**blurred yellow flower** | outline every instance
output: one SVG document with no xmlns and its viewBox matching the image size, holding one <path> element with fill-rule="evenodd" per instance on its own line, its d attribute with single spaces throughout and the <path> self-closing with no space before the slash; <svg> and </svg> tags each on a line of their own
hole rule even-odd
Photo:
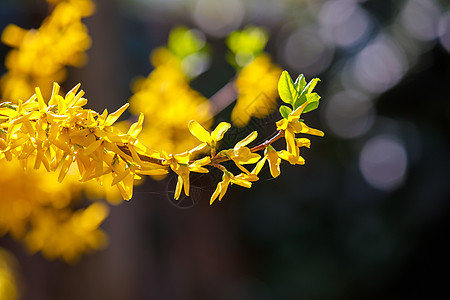
<svg viewBox="0 0 450 300">
<path fill-rule="evenodd" d="M 249 122 L 251 117 L 261 118 L 265 117 L 274 111 L 277 106 L 278 89 L 277 91 L 279 77 L 282 71 L 280 67 L 272 63 L 268 55 L 263 54 L 256 57 L 251 63 L 244 67 L 238 75 L 236 82 L 236 87 L 238 94 L 238 99 L 232 113 L 231 117 L 233 124 L 240 127 L 245 126 Z"/>
<path fill-rule="evenodd" d="M 187 75 L 183 73 L 180 60 L 169 52 L 167 48 L 158 48 L 152 54 L 152 62 L 155 68 L 147 77 L 137 80 L 133 86 L 133 95 L 130 99 L 130 111 L 136 114 L 142 112 L 147 120 L 144 124 L 140 136 L 140 140 L 154 149 L 159 151 L 164 150 L 171 153 L 180 153 L 197 146 L 197 140 L 190 134 L 186 125 L 190 120 L 194 119 L 208 129 L 212 122 L 208 100 L 199 93 L 191 88 L 189 84 L 189 79 Z"/>
<path fill-rule="evenodd" d="M 5 64 L 8 71 L 0 78 L 0 90 L 2 98 L 10 100 L 25 99 L 32 95 L 34 86 L 42 86 L 44 95 L 48 95 L 53 81 L 63 81 L 67 73 L 65 66 L 82 66 L 87 60 L 85 52 L 92 44 L 86 28 L 81 22 L 82 18 L 86 17 L 92 14 L 94 10 L 94 6 L 91 0 L 71 0 L 69 1 L 48 1 L 55 5 L 51 14 L 43 21 L 41 26 L 36 29 L 26 30 L 14 25 L 8 25 L 3 31 L 1 38 L 2 42 L 13 48 L 7 55 Z"/>
<path fill-rule="evenodd" d="M 18 284 L 17 275 L 18 272 L 17 267 L 17 262 L 12 254 L 1 248 L 0 249 L 0 299 L 11 300 L 15 300 L 20 298 L 19 288 Z"/>
</svg>

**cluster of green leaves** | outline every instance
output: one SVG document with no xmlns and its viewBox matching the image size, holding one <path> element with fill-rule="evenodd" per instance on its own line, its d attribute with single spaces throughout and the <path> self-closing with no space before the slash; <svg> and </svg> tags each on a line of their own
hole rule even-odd
<svg viewBox="0 0 450 300">
<path fill-rule="evenodd" d="M 183 72 L 191 78 L 194 78 L 206 70 L 210 62 L 210 48 L 206 41 L 206 39 L 202 32 L 194 29 L 190 29 L 186 27 L 180 26 L 171 30 L 168 40 L 167 49 L 176 57 L 181 61 Z"/>
<path fill-rule="evenodd" d="M 207 46 L 204 35 L 200 31 L 187 28 L 187 27 L 180 26 L 171 30 L 168 40 L 167 48 L 176 56 L 182 60 L 190 55 L 200 52 L 208 52 Z"/>
<path fill-rule="evenodd" d="M 315 109 L 319 106 L 319 101 L 321 97 L 317 93 L 313 93 L 313 90 L 317 84 L 321 80 L 318 78 L 314 78 L 307 83 L 303 74 L 300 74 L 294 82 L 291 77 L 287 71 L 283 71 L 278 84 L 278 90 L 281 100 L 286 103 L 291 105 L 292 108 L 288 106 L 282 105 L 279 110 L 283 118 L 287 119 L 289 114 L 291 113 L 306 102 L 308 103 L 303 111 L 303 113 L 309 112 Z"/>
<path fill-rule="evenodd" d="M 239 69 L 251 62 L 254 58 L 263 53 L 263 52 L 268 40 L 268 33 L 263 29 L 259 27 L 252 26 L 248 26 L 242 30 L 238 30 L 231 33 L 226 39 L 226 43 L 231 52 L 228 53 L 228 61 L 235 67 Z"/>
</svg>

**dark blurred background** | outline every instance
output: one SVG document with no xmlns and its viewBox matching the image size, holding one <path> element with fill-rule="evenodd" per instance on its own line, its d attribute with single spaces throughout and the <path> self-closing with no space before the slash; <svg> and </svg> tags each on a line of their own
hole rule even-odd
<svg viewBox="0 0 450 300">
<path fill-rule="evenodd" d="M 267 49 L 277 63 L 294 74 L 304 73 L 307 78 L 320 77 L 322 81 L 316 89 L 322 97 L 320 108 L 304 117 L 309 126 L 321 129 L 326 133 L 324 138 L 311 137 L 311 149 L 303 150 L 306 166 L 294 167 L 283 163 L 281 176 L 274 181 L 264 169 L 260 180 L 250 191 L 233 185 L 222 201 L 209 206 L 209 198 L 218 180 L 217 176 L 200 176 L 193 180 L 193 197 L 180 203 L 169 199 L 176 180 L 170 177 L 160 182 L 149 181 L 138 187 L 132 200 L 113 207 L 103 226 L 111 238 L 107 249 L 85 257 L 76 265 L 46 260 L 39 254 L 29 256 L 21 245 L 3 236 L 1 243 L 19 258 L 24 299 L 396 299 L 419 298 L 432 299 L 448 293 L 450 199 L 450 19 L 449 2 L 442 0 L 366 0 L 285 0 L 281 1 L 221 0 L 98 0 L 96 14 L 85 20 L 94 43 L 88 53 L 90 62 L 82 69 L 71 68 L 67 88 L 81 81 L 91 108 L 98 110 L 117 108 L 131 96 L 130 83 L 136 76 L 146 76 L 152 70 L 148 58 L 151 49 L 166 43 L 169 30 L 179 24 L 197 28 L 204 32 L 213 51 L 211 68 L 193 81 L 192 85 L 208 98 L 234 77 L 234 71 L 225 60 L 226 47 L 223 38 L 231 31 L 249 24 L 267 27 L 271 35 Z M 10 22 L 28 28 L 37 27 L 47 12 L 44 1 L 2 1 L 0 5 L 0 30 Z M 247 130 L 267 128 L 277 115 L 265 120 L 252 120 Z M 229 118 L 230 108 L 217 115 L 217 121 Z M 2 62 L 8 48 L 2 45 L 0 51 Z"/>
</svg>

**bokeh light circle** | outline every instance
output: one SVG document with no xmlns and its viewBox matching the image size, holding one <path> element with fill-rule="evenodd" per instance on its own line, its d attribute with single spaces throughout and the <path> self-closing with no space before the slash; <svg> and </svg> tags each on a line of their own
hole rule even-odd
<svg viewBox="0 0 450 300">
<path fill-rule="evenodd" d="M 368 96 L 359 92 L 348 90 L 333 95 L 327 102 L 325 109 L 325 120 L 327 125 L 334 134 L 342 138 L 356 138 L 367 132 L 373 126 L 375 115 L 373 106 Z"/>
<path fill-rule="evenodd" d="M 402 185 L 405 179 L 408 163 L 408 159 L 406 150 L 402 142 L 395 136 L 385 134 L 381 134 L 371 138 L 371 139 L 366 142 L 360 154 L 359 161 L 359 168 L 366 181 L 372 186 L 378 189 L 386 191 L 394 190 Z"/>
</svg>

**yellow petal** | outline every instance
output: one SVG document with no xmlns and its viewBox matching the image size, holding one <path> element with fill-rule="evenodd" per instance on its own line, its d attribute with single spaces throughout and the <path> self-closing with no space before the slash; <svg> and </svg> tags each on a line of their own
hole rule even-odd
<svg viewBox="0 0 450 300">
<path fill-rule="evenodd" d="M 178 176 L 178 179 L 175 191 L 174 198 L 176 200 L 178 200 L 181 194 L 181 192 L 183 184 L 183 178 L 180 176 Z"/>
<path fill-rule="evenodd" d="M 214 130 L 211 134 L 211 138 L 213 141 L 217 141 L 221 140 L 226 132 L 231 126 L 231 124 L 226 122 L 221 122 Z"/>
<path fill-rule="evenodd" d="M 142 166 L 143 164 L 143 163 L 135 149 L 133 145 L 131 144 L 129 144 L 128 147 L 132 155 L 132 157 L 134 161 L 137 165 Z"/>
<path fill-rule="evenodd" d="M 183 176 L 184 191 L 186 195 L 186 196 L 190 196 L 189 195 L 190 186 L 189 173 L 185 174 L 183 174 L 182 178 Z"/>
<path fill-rule="evenodd" d="M 191 120 L 188 125 L 189 130 L 191 133 L 193 135 L 198 139 L 203 142 L 210 144 L 211 142 L 211 136 L 197 121 Z"/>
<path fill-rule="evenodd" d="M 297 147 L 305 147 L 310 148 L 310 144 L 311 144 L 310 140 L 306 138 L 298 138 L 297 140 L 296 138 L 296 143 Z"/>
<path fill-rule="evenodd" d="M 289 116 L 296 117 L 300 116 L 303 111 L 308 104 L 308 102 L 306 102 L 303 104 L 295 110 L 292 112 L 291 112 Z"/>
<path fill-rule="evenodd" d="M 4 107 L 0 108 L 0 115 L 2 115 L 6 116 L 10 118 L 13 118 L 17 116 L 18 114 L 18 112 L 12 109 L 8 108 L 2 108 Z"/>
<path fill-rule="evenodd" d="M 239 148 L 247 145 L 253 141 L 257 138 L 257 133 L 258 132 L 254 131 L 245 138 L 239 142 L 235 145 L 234 149 L 238 149 Z"/>
<path fill-rule="evenodd" d="M 117 184 L 117 186 L 124 200 L 129 200 L 132 198 L 133 192 L 134 175 L 133 173 L 129 173 L 124 179 Z"/>
<path fill-rule="evenodd" d="M 223 181 L 218 184 L 221 184 L 221 189 L 219 199 L 220 201 L 223 198 L 226 193 L 227 190 L 230 183 L 230 177 L 224 174 L 223 179 Z"/>
<path fill-rule="evenodd" d="M 211 162 L 211 158 L 209 156 L 205 156 L 204 158 L 194 161 L 193 163 L 189 165 L 189 167 L 193 167 L 194 168 L 206 165 L 210 163 Z"/>
<path fill-rule="evenodd" d="M 252 184 L 252 183 L 246 180 L 239 178 L 236 176 L 235 177 L 231 179 L 232 183 L 236 184 L 243 187 L 250 188 Z"/>
<path fill-rule="evenodd" d="M 188 151 L 191 155 L 195 157 L 198 151 L 199 152 L 200 152 L 204 150 L 208 145 L 207 143 L 202 143 L 192 149 Z"/>
<path fill-rule="evenodd" d="M 294 133 L 290 127 L 289 129 L 285 130 L 285 138 L 287 146 L 287 151 L 294 155 L 297 155 L 298 151 L 298 149 L 295 141 L 295 137 Z"/>
<path fill-rule="evenodd" d="M 217 185 L 217 186 L 215 190 L 210 199 L 210 205 L 212 205 L 215 200 L 219 195 L 221 191 L 221 188 L 222 186 L 220 182 Z"/>
<path fill-rule="evenodd" d="M 127 103 L 125 104 L 117 110 L 109 115 L 107 117 L 105 122 L 105 126 L 111 126 L 122 114 L 128 107 L 129 105 L 129 103 Z"/>
<path fill-rule="evenodd" d="M 36 87 L 35 90 L 38 102 L 39 107 L 39 111 L 42 112 L 46 112 L 47 110 L 47 105 L 46 105 L 42 95 L 41 91 L 39 87 Z"/>
<path fill-rule="evenodd" d="M 60 87 L 58 83 L 54 82 L 53 81 L 52 93 L 51 97 L 48 103 L 48 105 L 56 105 L 58 104 L 55 98 L 59 93 Z"/>
<path fill-rule="evenodd" d="M 188 163 L 190 159 L 190 153 L 188 152 L 183 152 L 185 153 L 177 154 L 174 156 L 177 162 L 184 165 L 188 164 Z"/>
<path fill-rule="evenodd" d="M 287 129 L 289 123 L 288 120 L 283 118 L 283 119 L 276 122 L 277 130 L 283 130 Z"/>
<path fill-rule="evenodd" d="M 252 153 L 249 148 L 245 147 L 242 147 L 237 150 L 239 151 L 234 151 L 235 156 L 231 158 L 240 164 L 251 164 L 256 163 L 260 160 L 260 155 L 256 153 Z M 237 152 L 237 156 L 236 153 L 236 152 Z"/>
<path fill-rule="evenodd" d="M 140 113 L 138 121 L 132 124 L 127 134 L 136 139 L 140 132 L 141 132 L 144 118 L 144 114 L 142 113 Z"/>
<path fill-rule="evenodd" d="M 279 176 L 280 174 L 280 164 L 281 160 L 278 156 L 277 152 L 274 150 L 270 150 L 269 148 L 267 155 L 269 162 L 270 171 L 273 178 L 275 178 Z"/>
<path fill-rule="evenodd" d="M 83 154 L 87 156 L 93 153 L 103 142 L 103 140 L 99 139 L 90 144 L 89 146 L 84 149 Z"/>
<path fill-rule="evenodd" d="M 278 156 L 282 159 L 283 159 L 287 161 L 293 165 L 298 164 L 304 164 L 305 162 L 305 160 L 300 156 L 296 156 L 287 151 L 283 150 L 278 152 Z"/>
<path fill-rule="evenodd" d="M 251 175 L 252 174 L 258 175 L 262 169 L 267 159 L 267 157 L 263 157 L 256 165 L 254 169 L 251 171 Z"/>
<path fill-rule="evenodd" d="M 67 92 L 65 96 L 66 98 L 69 97 L 70 94 L 73 94 L 74 97 L 75 95 L 76 94 L 78 90 L 81 85 L 81 83 L 78 83 L 77 85 L 72 88 L 72 89 Z"/>
<path fill-rule="evenodd" d="M 294 129 L 295 133 L 305 133 L 318 136 L 324 136 L 324 134 L 322 131 L 308 127 L 305 123 L 301 122 L 296 122 L 298 123 L 294 123 Z"/>
<path fill-rule="evenodd" d="M 126 169 L 126 170 L 118 174 L 116 172 L 114 173 L 118 176 L 115 176 L 111 184 L 111 186 L 112 186 L 118 183 L 124 179 L 129 173 L 130 175 L 130 169 Z"/>
<path fill-rule="evenodd" d="M 65 177 L 73 161 L 73 157 L 69 155 L 67 155 L 62 165 L 58 178 L 58 182 L 60 182 L 61 183 Z"/>
</svg>

